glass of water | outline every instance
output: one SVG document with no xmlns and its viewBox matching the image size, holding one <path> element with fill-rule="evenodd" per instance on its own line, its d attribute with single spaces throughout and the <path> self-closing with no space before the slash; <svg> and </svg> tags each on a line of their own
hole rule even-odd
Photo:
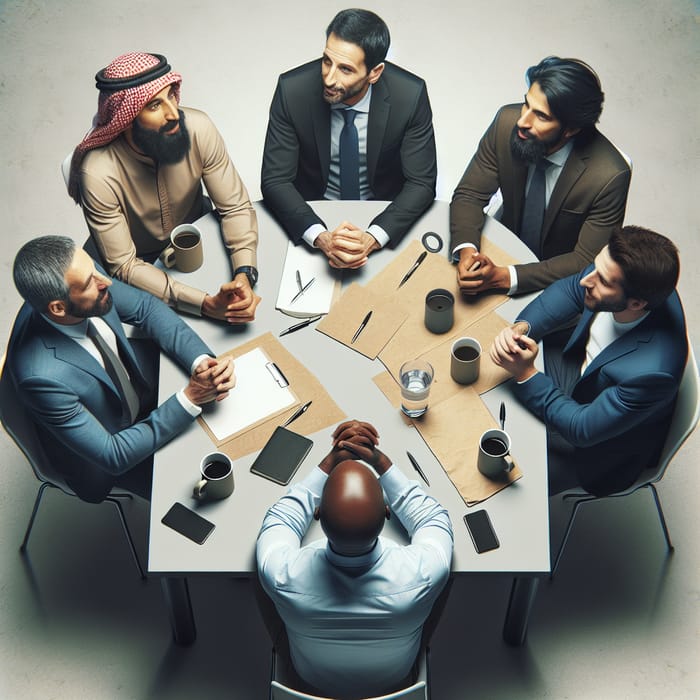
<svg viewBox="0 0 700 700">
<path fill-rule="evenodd" d="M 428 400 L 431 384 L 434 377 L 434 368 L 425 360 L 416 359 L 404 363 L 400 368 L 401 402 L 401 411 L 412 419 L 422 416 L 428 408 Z"/>
</svg>

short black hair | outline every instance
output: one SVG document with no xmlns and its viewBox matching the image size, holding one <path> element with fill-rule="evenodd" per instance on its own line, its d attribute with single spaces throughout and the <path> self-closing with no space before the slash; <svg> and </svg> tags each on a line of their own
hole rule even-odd
<svg viewBox="0 0 700 700">
<path fill-rule="evenodd" d="M 549 56 L 536 65 L 528 68 L 526 75 L 528 86 L 537 82 L 546 97 L 552 113 L 562 124 L 563 128 L 580 129 L 584 135 L 592 133 L 602 111 L 604 96 L 598 76 L 589 65 L 578 59 Z"/>
<path fill-rule="evenodd" d="M 326 31 L 326 39 L 332 33 L 341 40 L 355 44 L 363 50 L 365 58 L 365 63 L 368 72 L 385 60 L 390 44 L 390 34 L 387 25 L 379 16 L 372 12 L 364 9 L 351 8 L 340 11 L 329 24 Z"/>
</svg>

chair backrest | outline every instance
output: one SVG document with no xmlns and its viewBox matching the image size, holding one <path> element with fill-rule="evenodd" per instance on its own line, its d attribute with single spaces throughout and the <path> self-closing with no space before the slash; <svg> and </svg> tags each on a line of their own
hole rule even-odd
<svg viewBox="0 0 700 700">
<path fill-rule="evenodd" d="M 414 684 L 398 691 L 384 695 L 364 699 L 368 700 L 428 700 L 429 648 L 423 648 L 416 661 L 416 680 Z M 275 650 L 273 648 L 273 659 L 272 663 L 273 675 L 270 686 L 270 700 L 335 700 L 324 696 L 312 695 L 293 689 L 279 681 L 276 677 L 281 665 L 277 663 Z"/>
<path fill-rule="evenodd" d="M 671 424 L 658 463 L 657 473 L 651 481 L 656 482 L 662 478 L 668 465 L 676 453 L 695 428 L 700 418 L 700 383 L 696 358 L 692 346 L 689 341 L 687 363 L 681 381 Z"/>
<path fill-rule="evenodd" d="M 60 167 L 61 171 L 65 184 L 67 189 L 69 185 L 70 175 L 70 168 L 73 155 L 73 151 L 71 151 L 63 160 Z"/>
<path fill-rule="evenodd" d="M 51 463 L 42 447 L 36 427 L 18 396 L 14 380 L 9 370 L 4 367 L 4 356 L 0 368 L 0 420 L 5 430 L 23 453 L 30 464 L 37 478 L 41 481 L 47 481 L 69 494 L 75 495 L 74 491 L 67 485 L 63 476 L 52 467 Z"/>
</svg>

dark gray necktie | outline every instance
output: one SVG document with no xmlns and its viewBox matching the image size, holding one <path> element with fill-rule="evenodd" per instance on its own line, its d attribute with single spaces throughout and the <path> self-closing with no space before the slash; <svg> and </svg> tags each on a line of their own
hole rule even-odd
<svg viewBox="0 0 700 700">
<path fill-rule="evenodd" d="M 545 173 L 551 162 L 544 158 L 536 163 L 524 205 L 520 230 L 520 238 L 532 251 L 541 260 L 542 229 L 545 210 Z"/>
<path fill-rule="evenodd" d="M 341 132 L 339 144 L 340 168 L 340 198 L 344 200 L 360 200 L 359 176 L 359 142 L 357 129 L 353 123 L 357 112 L 351 109 L 347 109 L 343 111 L 345 123 Z"/>
<path fill-rule="evenodd" d="M 87 336 L 93 341 L 103 359 L 105 370 L 117 388 L 121 396 L 123 410 L 133 424 L 138 415 L 140 408 L 140 402 L 137 394 L 133 387 L 127 372 L 121 360 L 112 350 L 92 322 L 88 320 Z"/>
</svg>

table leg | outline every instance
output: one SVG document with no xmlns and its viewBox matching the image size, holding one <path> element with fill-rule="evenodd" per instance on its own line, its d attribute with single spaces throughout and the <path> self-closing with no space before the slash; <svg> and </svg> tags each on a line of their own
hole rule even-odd
<svg viewBox="0 0 700 700">
<path fill-rule="evenodd" d="M 514 577 L 503 630 L 504 642 L 514 646 L 521 646 L 525 641 L 531 609 L 534 602 L 539 582 L 539 577 L 533 576 Z"/>
<path fill-rule="evenodd" d="M 163 592 L 168 610 L 175 643 L 181 646 L 191 645 L 196 640 L 196 629 L 187 579 L 183 577 L 161 577 L 161 583 Z"/>
</svg>

